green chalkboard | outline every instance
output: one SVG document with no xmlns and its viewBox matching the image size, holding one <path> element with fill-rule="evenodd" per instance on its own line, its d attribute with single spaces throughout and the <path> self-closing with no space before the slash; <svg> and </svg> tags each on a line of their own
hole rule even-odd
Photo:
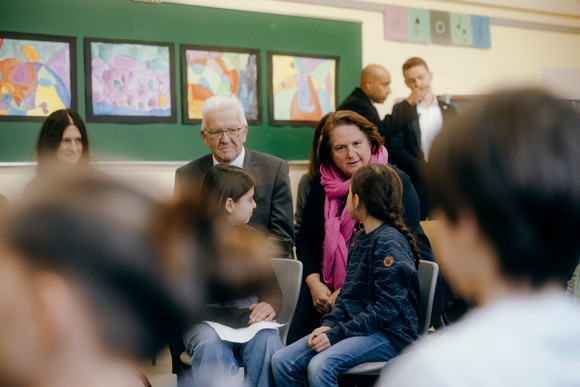
<svg viewBox="0 0 580 387">
<path fill-rule="evenodd" d="M 348 95 L 357 83 L 362 64 L 361 53 L 361 24 L 357 23 L 171 4 L 151 4 L 122 0 L 20 0 L 16 1 L 0 1 L 0 28 L 4 31 L 77 37 L 77 43 L 78 111 L 86 119 L 84 52 L 84 38 L 119 39 L 173 43 L 178 54 L 180 44 L 205 45 L 259 49 L 261 54 L 262 124 L 251 126 L 246 144 L 249 148 L 269 153 L 288 160 L 309 159 L 312 127 L 279 127 L 268 124 L 267 110 L 267 50 L 319 55 L 338 56 L 340 61 L 338 80 L 338 103 Z M 182 120 L 181 61 L 177 54 L 175 66 L 178 123 L 136 124 L 102 123 L 91 122 L 87 124 L 93 151 L 98 160 L 174 161 L 195 159 L 208 152 L 199 135 L 200 125 L 184 124 Z M 34 146 L 41 124 L 37 122 L 4 122 L 0 123 L 0 162 L 28 161 L 34 158 Z"/>
</svg>

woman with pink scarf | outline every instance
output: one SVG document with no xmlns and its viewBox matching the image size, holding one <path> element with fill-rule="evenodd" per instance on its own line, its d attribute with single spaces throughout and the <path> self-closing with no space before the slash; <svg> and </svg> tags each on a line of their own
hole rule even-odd
<svg viewBox="0 0 580 387">
<path fill-rule="evenodd" d="M 373 163 L 387 164 L 388 157 L 384 142 L 376 127 L 365 118 L 353 111 L 339 111 L 331 114 L 322 130 L 318 153 L 321 164 L 320 171 L 312 180 L 312 187 L 304 207 L 301 226 L 296 239 L 297 258 L 304 264 L 303 282 L 297 307 L 288 335 L 289 344 L 307 335 L 320 325 L 320 318 L 330 311 L 345 279 L 348 250 L 351 238 L 360 227 L 349 215 L 346 205 L 351 176 L 362 166 Z M 414 233 L 420 230 L 419 217 L 419 200 L 408 175 L 394 167 L 403 183 L 403 194 L 404 220 L 409 230 Z M 428 255 L 432 254 L 427 240 Z M 422 252 L 424 247 L 419 243 Z"/>
</svg>

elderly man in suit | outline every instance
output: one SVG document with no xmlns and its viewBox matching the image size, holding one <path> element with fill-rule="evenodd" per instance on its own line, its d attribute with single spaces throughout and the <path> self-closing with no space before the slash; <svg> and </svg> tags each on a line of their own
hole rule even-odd
<svg viewBox="0 0 580 387">
<path fill-rule="evenodd" d="M 226 163 L 243 168 L 250 172 L 256 179 L 254 199 L 257 205 L 249 224 L 253 226 L 270 232 L 279 244 L 281 257 L 291 256 L 294 242 L 293 215 L 293 209 L 291 191 L 289 179 L 289 168 L 287 162 L 270 155 L 247 149 L 244 146 L 248 132 L 248 126 L 244 113 L 243 104 L 234 96 L 227 97 L 215 96 L 207 100 L 202 109 L 201 137 L 206 146 L 211 149 L 211 153 L 187 164 L 176 171 L 175 190 L 177 194 L 190 184 L 199 184 L 210 167 L 219 163 Z"/>
<path fill-rule="evenodd" d="M 403 65 L 403 72 L 405 83 L 411 90 L 410 96 L 405 100 L 393 106 L 392 119 L 393 125 L 390 129 L 389 138 L 390 148 L 390 161 L 409 175 L 415 187 L 421 203 L 421 220 L 426 219 L 429 209 L 429 202 L 423 185 L 422 176 L 424 165 L 428 160 L 429 149 L 433 140 L 441 129 L 444 123 L 457 114 L 453 106 L 437 99 L 432 92 L 431 85 L 433 74 L 429 69 L 426 62 L 422 58 L 414 57 L 407 60 Z"/>
<path fill-rule="evenodd" d="M 218 163 L 226 163 L 246 169 L 255 177 L 254 199 L 257 206 L 249 223 L 254 227 L 268 231 L 280 249 L 279 253 L 281 257 L 291 257 L 294 243 L 293 208 L 289 176 L 289 168 L 287 162 L 273 156 L 244 148 L 249 128 L 245 116 L 243 106 L 236 96 L 215 96 L 207 99 L 202 108 L 201 138 L 205 144 L 212 152 L 177 169 L 175 177 L 175 193 L 179 194 L 191 187 L 199 186 L 207 170 Z M 183 385 L 182 375 L 179 356 L 185 348 L 179 334 L 170 343 L 173 365 L 173 372 L 178 375 L 178 385 Z"/>
</svg>

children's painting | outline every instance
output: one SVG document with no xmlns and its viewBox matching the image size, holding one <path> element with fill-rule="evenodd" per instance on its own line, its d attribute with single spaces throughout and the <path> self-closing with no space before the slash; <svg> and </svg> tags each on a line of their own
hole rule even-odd
<svg viewBox="0 0 580 387">
<path fill-rule="evenodd" d="M 335 110 L 337 97 L 337 87 L 338 57 L 304 55 L 269 52 L 269 87 L 270 123 L 274 125 L 303 126 L 314 126 L 326 114 Z"/>
<path fill-rule="evenodd" d="M 174 53 L 172 44 L 124 41 L 85 38 L 86 67 L 87 121 L 108 122 L 131 122 L 135 123 L 158 122 L 176 122 L 174 74 Z"/>
<path fill-rule="evenodd" d="M 202 118 L 201 109 L 204 101 L 215 95 L 225 96 L 236 95 L 242 103 L 247 121 L 252 124 L 261 124 L 260 63 L 259 49 L 247 49 L 203 46 L 181 45 L 182 77 L 184 83 L 182 87 L 184 106 L 184 123 L 200 123 Z"/>
<path fill-rule="evenodd" d="M 76 109 L 76 39 L 72 37 L 66 37 L 0 32 L 0 120 L 31 121 L 41 121 L 54 111 L 65 108 Z"/>
</svg>

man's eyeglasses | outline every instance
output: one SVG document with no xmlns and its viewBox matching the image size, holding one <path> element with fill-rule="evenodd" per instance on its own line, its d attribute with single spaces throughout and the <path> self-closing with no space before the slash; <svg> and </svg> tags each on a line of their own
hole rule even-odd
<svg viewBox="0 0 580 387">
<path fill-rule="evenodd" d="M 205 130 L 205 131 L 211 138 L 215 139 L 222 138 L 223 134 L 227 134 L 229 138 L 236 138 L 239 136 L 240 132 L 243 127 L 239 127 L 241 128 L 233 128 L 225 130 Z"/>
</svg>

